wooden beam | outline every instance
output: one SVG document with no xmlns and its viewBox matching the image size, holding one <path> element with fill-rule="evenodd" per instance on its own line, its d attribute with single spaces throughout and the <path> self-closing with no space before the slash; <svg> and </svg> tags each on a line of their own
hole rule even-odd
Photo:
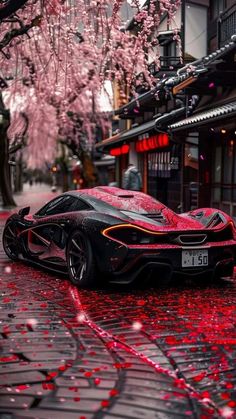
<svg viewBox="0 0 236 419">
<path fill-rule="evenodd" d="M 179 91 L 183 90 L 183 89 L 191 84 L 197 80 L 197 78 L 193 76 L 190 77 L 185 80 L 184 80 L 177 85 L 173 87 L 173 93 L 174 95 L 178 93 Z"/>
</svg>

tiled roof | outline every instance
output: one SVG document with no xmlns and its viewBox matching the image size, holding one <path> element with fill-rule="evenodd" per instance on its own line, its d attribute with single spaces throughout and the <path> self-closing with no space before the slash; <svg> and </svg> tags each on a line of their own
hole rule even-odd
<svg viewBox="0 0 236 419">
<path fill-rule="evenodd" d="M 202 58 L 196 60 L 190 63 L 178 70 L 176 76 L 166 77 L 159 81 L 155 87 L 132 100 L 118 109 L 117 108 L 114 112 L 115 115 L 119 115 L 127 113 L 132 110 L 136 107 L 143 105 L 155 97 L 156 97 L 158 101 L 158 92 L 166 88 L 171 88 L 175 86 L 184 81 L 190 77 L 194 77 L 198 78 L 199 75 L 208 71 L 208 66 L 218 60 L 222 58 L 236 48 L 236 34 L 231 36 L 231 41 L 222 47 L 218 49 L 214 52 Z"/>
<path fill-rule="evenodd" d="M 140 135 L 147 132 L 154 130 L 155 130 L 156 120 L 154 119 L 152 120 L 144 123 L 138 126 L 132 128 L 108 139 L 96 144 L 96 149 L 102 150 L 103 149 L 112 146 L 121 144 L 124 142 L 129 141 L 136 138 Z"/>
<path fill-rule="evenodd" d="M 168 78 L 165 84 L 167 86 L 172 87 L 182 82 L 192 76 L 197 77 L 201 74 L 208 71 L 208 66 L 218 60 L 222 58 L 236 48 L 236 34 L 231 36 L 231 41 L 219 49 L 208 55 L 204 57 L 194 61 L 188 64 L 177 71 L 177 75 L 173 77 Z"/>
<path fill-rule="evenodd" d="M 158 99 L 158 92 L 164 88 L 167 78 L 163 78 L 163 80 L 159 81 L 157 85 L 155 87 L 139 96 L 137 98 L 133 99 L 129 102 L 121 107 L 115 110 L 114 113 L 116 115 L 124 114 L 129 111 L 135 109 L 133 108 L 138 107 L 151 100 L 151 99 L 156 97 L 157 101 Z"/>
<path fill-rule="evenodd" d="M 225 118 L 229 116 L 232 116 L 232 114 L 236 114 L 236 101 L 234 101 L 212 109 L 201 112 L 186 118 L 180 121 L 170 125 L 168 127 L 169 130 L 176 131 L 182 129 L 186 129 L 189 127 L 202 125 L 210 122 L 208 121 L 211 120 L 216 120 Z"/>
</svg>

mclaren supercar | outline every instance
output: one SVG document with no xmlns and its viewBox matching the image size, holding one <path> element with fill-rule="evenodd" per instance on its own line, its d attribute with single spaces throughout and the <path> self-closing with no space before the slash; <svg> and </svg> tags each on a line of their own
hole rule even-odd
<svg viewBox="0 0 236 419">
<path fill-rule="evenodd" d="M 115 282 L 129 283 L 135 280 L 142 272 L 152 272 L 157 281 L 162 278 L 170 278 L 173 273 L 197 277 L 207 274 L 206 278 L 218 278 L 222 276 L 231 276 L 233 272 L 236 248 L 236 233 L 233 220 L 226 214 L 218 209 L 208 208 L 197 209 L 186 213 L 177 214 L 152 197 L 140 192 L 129 191 L 114 187 L 101 186 L 90 189 L 76 190 L 59 195 L 45 205 L 33 215 L 29 215 L 30 207 L 24 208 L 9 217 L 6 223 L 3 234 L 3 244 L 6 254 L 13 260 L 23 259 L 48 268 L 56 272 L 68 272 L 71 281 L 79 287 L 89 287 L 96 284 L 98 277 L 106 277 Z M 143 280 L 148 276 L 144 273 Z"/>
</svg>

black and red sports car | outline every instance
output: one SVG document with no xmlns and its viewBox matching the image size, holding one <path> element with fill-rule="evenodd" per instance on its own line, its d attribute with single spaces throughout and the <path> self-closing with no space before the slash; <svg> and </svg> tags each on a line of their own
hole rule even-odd
<svg viewBox="0 0 236 419">
<path fill-rule="evenodd" d="M 100 187 L 68 192 L 54 198 L 33 215 L 29 215 L 30 207 L 22 208 L 18 214 L 11 215 L 7 220 L 3 234 L 3 245 L 6 253 L 12 260 L 23 259 L 48 268 L 54 271 L 67 271 L 72 282 L 81 287 L 87 287 L 96 284 L 96 278 L 107 276 L 114 282 L 130 283 L 142 272 L 154 272 L 158 284 L 158 278 L 170 278 L 174 272 L 197 276 L 206 273 L 208 277 L 232 276 L 236 251 L 236 234 L 233 220 L 226 214 L 220 210 L 209 208 L 198 209 L 182 214 L 177 214 L 152 197 L 140 192 L 129 191 L 113 187 Z M 143 274 L 144 279 L 148 276 Z"/>
</svg>

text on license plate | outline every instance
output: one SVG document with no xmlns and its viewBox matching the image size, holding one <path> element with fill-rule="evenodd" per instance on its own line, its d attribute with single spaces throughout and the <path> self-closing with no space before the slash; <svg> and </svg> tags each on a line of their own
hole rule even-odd
<svg viewBox="0 0 236 419">
<path fill-rule="evenodd" d="M 182 267 L 188 267 L 203 266 L 207 266 L 208 264 L 208 250 L 204 249 L 205 250 L 182 250 Z"/>
</svg>

